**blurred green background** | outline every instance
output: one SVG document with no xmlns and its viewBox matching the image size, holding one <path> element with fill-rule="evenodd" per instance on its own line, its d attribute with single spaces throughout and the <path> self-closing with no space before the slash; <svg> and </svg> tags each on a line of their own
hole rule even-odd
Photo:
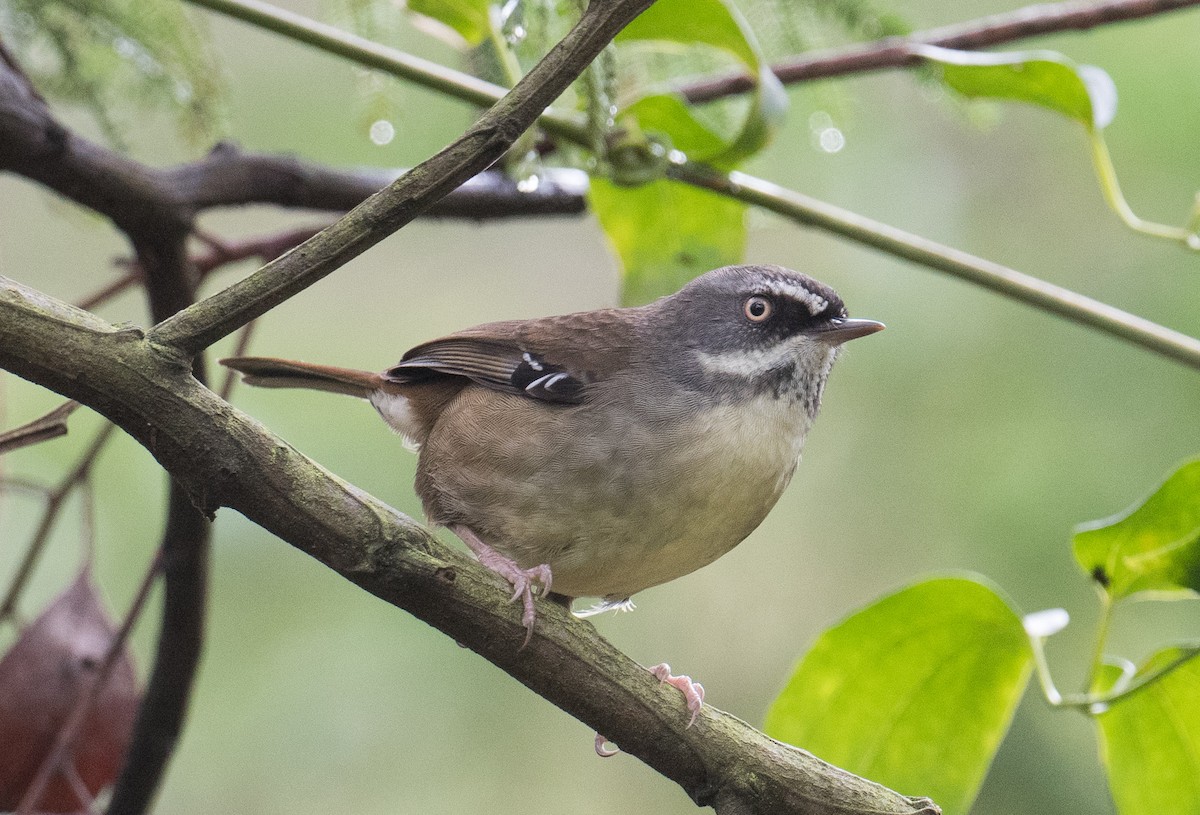
<svg viewBox="0 0 1200 815">
<path fill-rule="evenodd" d="M 700 572 L 638 596 L 638 612 L 595 620 L 606 636 L 644 665 L 664 660 L 705 683 L 710 703 L 757 725 L 801 652 L 822 629 L 879 595 L 924 576 L 969 570 L 989 576 L 1021 610 L 1067 607 L 1074 623 L 1049 646 L 1059 686 L 1074 690 L 1082 680 L 1097 603 L 1068 550 L 1072 525 L 1122 510 L 1200 449 L 1200 377 L 1187 368 L 922 269 L 753 211 L 747 259 L 795 267 L 834 285 L 855 315 L 884 320 L 889 331 L 849 347 L 833 376 L 801 469 L 777 508 L 742 547 Z M 679 789 L 627 755 L 604 761 L 593 754 L 592 732 L 442 635 L 362 592 L 228 510 L 218 514 L 208 645 L 188 725 L 159 802 L 160 812 L 357 813 L 557 812 L 684 813 L 695 809 Z M 1177 247 L 1125 232 L 1100 200 L 1082 130 L 1042 110 L 1011 105 L 981 118 L 907 74 L 893 72 L 794 88 L 789 126 L 749 171 L 856 211 L 1064 285 L 1194 335 L 1200 334 L 1200 261 Z M 378 370 L 418 342 L 474 323 L 603 307 L 617 301 L 618 271 L 595 224 L 588 217 L 481 225 L 427 221 L 413 224 L 262 320 L 253 352 Z M 470 119 L 470 109 L 417 90 L 400 90 L 392 145 L 371 144 L 360 74 L 353 66 L 240 24 L 208 20 L 230 88 L 230 136 L 248 149 L 289 152 L 334 165 L 412 166 L 451 140 Z M 1184 222 L 1200 182 L 1195 155 L 1200 136 L 1199 10 L 1035 42 L 1110 71 L 1122 96 L 1108 139 L 1127 196 L 1139 215 L 1172 223 Z M 1031 690 L 973 812 L 1100 814 L 1111 810 L 1089 721 L 1052 710 Z M 333 471 L 410 514 L 420 514 L 411 486 L 414 461 L 365 404 L 321 394 L 237 389 L 234 402 Z M 0 272 L 72 301 L 101 287 L 127 249 L 106 225 L 25 182 L 0 176 Z M 117 614 L 126 606 L 160 534 L 163 477 L 143 449 L 122 437 L 98 465 L 98 573 Z M 1135 661 L 1161 644 L 1200 634 L 1196 601 L 1126 607 L 1118 615 L 1112 649 Z M 71 436 L 7 457 L 7 473 L 51 481 L 73 461 L 100 422 L 84 411 L 72 420 Z M 22 610 L 31 616 L 66 582 L 79 558 L 77 513 L 68 511 Z M 136 158 L 161 165 L 199 156 L 176 137 L 165 117 L 137 113 L 130 138 Z M 0 577 L 6 580 L 36 518 L 36 502 L 6 495 L 0 517 Z M 203 225 L 221 236 L 249 235 L 318 218 L 253 208 L 212 214 Z M 921 29 L 1014 8 L 1017 4 L 907 2 L 895 9 Z M 6 376 L 6 426 L 25 422 L 58 403 L 54 395 Z M 813 148 L 809 117 L 827 111 L 847 140 L 834 155 Z M 443 62 L 457 57 L 439 42 L 412 31 L 395 44 Z M 146 323 L 144 303 L 132 293 L 102 308 L 105 318 Z M 134 650 L 145 669 L 155 634 L 153 616 L 138 629 Z M 60 107 L 63 119 L 89 133 L 86 116 Z M 250 270 L 248 264 L 211 281 L 209 291 Z"/>
</svg>

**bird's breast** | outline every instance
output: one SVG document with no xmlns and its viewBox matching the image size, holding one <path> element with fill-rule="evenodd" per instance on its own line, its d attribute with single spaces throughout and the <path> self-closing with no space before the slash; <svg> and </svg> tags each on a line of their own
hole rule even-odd
<svg viewBox="0 0 1200 815">
<path fill-rule="evenodd" d="M 442 414 L 422 450 L 417 489 L 435 523 L 465 523 L 491 545 L 526 565 L 551 564 L 555 590 L 570 596 L 625 596 L 694 571 L 730 550 L 758 526 L 786 486 L 798 461 L 810 419 L 792 401 L 764 395 L 739 404 L 655 406 L 633 411 L 602 401 L 570 407 L 540 405 L 529 400 L 469 388 Z"/>
</svg>

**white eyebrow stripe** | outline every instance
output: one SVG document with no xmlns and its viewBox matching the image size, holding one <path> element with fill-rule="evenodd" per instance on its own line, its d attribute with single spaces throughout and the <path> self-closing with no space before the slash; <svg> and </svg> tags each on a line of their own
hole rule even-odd
<svg viewBox="0 0 1200 815">
<path fill-rule="evenodd" d="M 826 310 L 829 304 L 826 299 L 804 287 L 782 281 L 771 280 L 766 283 L 767 290 L 774 294 L 791 298 L 805 304 L 813 315 L 819 314 Z"/>
</svg>

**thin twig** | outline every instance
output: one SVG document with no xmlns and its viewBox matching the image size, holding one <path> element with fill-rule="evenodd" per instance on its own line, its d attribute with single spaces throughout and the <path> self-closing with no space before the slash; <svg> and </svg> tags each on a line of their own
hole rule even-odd
<svg viewBox="0 0 1200 815">
<path fill-rule="evenodd" d="M 0 434 L 0 456 L 21 448 L 66 435 L 68 431 L 66 419 L 80 406 L 78 402 L 69 400 L 45 415 L 20 427 Z"/>
<path fill-rule="evenodd" d="M 207 247 L 207 251 L 190 256 L 189 263 L 196 272 L 200 282 L 225 266 L 246 259 L 255 258 L 263 262 L 268 262 L 311 237 L 329 224 L 324 224 L 290 229 L 277 233 L 231 241 L 226 241 L 197 229 L 193 230 L 193 236 L 201 243 Z M 122 260 L 117 263 L 128 270 L 125 274 L 77 303 L 80 308 L 91 310 L 128 289 L 144 282 L 144 273 L 136 260 Z"/>
<path fill-rule="evenodd" d="M 50 533 L 66 499 L 74 487 L 87 478 L 94 463 L 115 429 L 115 425 L 106 422 L 75 466 L 48 494 L 42 517 L 0 606 L 0 621 L 5 620 L 14 613 L 18 601 L 49 539 Z"/>
<path fill-rule="evenodd" d="M 128 269 L 123 275 L 77 303 L 80 308 L 90 311 L 134 286 L 140 284 L 143 276 L 140 268 L 132 264 L 124 264 Z"/>
<path fill-rule="evenodd" d="M 911 67 L 920 61 L 913 51 L 916 45 L 932 45 L 963 50 L 971 50 L 1027 38 L 1065 31 L 1081 30 L 1163 14 L 1200 4 L 1200 0 L 1106 0 L 1102 2 L 1066 2 L 1031 5 L 1009 12 L 900 37 L 889 37 L 871 42 L 796 56 L 773 64 L 771 69 L 782 82 L 789 84 L 892 68 Z M 676 90 L 689 102 L 700 103 L 752 91 L 756 86 L 755 80 L 746 73 L 733 72 L 717 76 L 707 77 L 679 86 Z"/>
<path fill-rule="evenodd" d="M 211 530 L 210 522 L 195 506 L 177 477 L 172 477 L 168 499 L 167 519 L 157 560 L 164 582 L 160 634 L 157 641 L 153 668 L 141 702 L 123 767 L 114 787 L 107 811 L 108 815 L 134 815 L 148 810 L 179 739 L 203 645 Z"/>
<path fill-rule="evenodd" d="M 191 3 L 270 31 L 451 97 L 480 106 L 490 106 L 504 97 L 508 89 L 473 76 L 380 44 L 337 28 L 257 0 L 186 0 Z M 568 112 L 547 110 L 538 117 L 538 122 L 547 132 L 585 146 L 590 138 L 583 118 Z"/>
</svg>

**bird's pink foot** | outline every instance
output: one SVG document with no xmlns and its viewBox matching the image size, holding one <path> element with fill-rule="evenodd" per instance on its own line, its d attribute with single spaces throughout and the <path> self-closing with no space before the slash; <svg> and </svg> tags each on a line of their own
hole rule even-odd
<svg viewBox="0 0 1200 815">
<path fill-rule="evenodd" d="M 526 569 L 490 546 L 482 540 L 470 529 L 462 525 L 454 525 L 449 528 L 475 553 L 481 564 L 506 580 L 513 586 L 514 591 L 510 602 L 521 598 L 523 606 L 522 622 L 527 632 L 522 647 L 530 641 L 536 617 L 534 602 L 534 589 L 539 587 L 538 594 L 544 597 L 549 593 L 553 576 L 547 563 Z"/>
<path fill-rule="evenodd" d="M 616 755 L 621 751 L 615 745 L 611 748 L 604 746 L 609 742 L 603 735 L 597 732 L 595 738 L 595 750 L 598 756 L 605 758 Z"/>
<path fill-rule="evenodd" d="M 653 667 L 650 671 L 660 682 L 672 685 L 684 695 L 687 709 L 691 714 L 687 727 L 693 726 L 703 704 L 705 692 L 703 686 L 686 675 L 676 676 L 671 674 L 670 667 L 666 662 Z"/>
</svg>

